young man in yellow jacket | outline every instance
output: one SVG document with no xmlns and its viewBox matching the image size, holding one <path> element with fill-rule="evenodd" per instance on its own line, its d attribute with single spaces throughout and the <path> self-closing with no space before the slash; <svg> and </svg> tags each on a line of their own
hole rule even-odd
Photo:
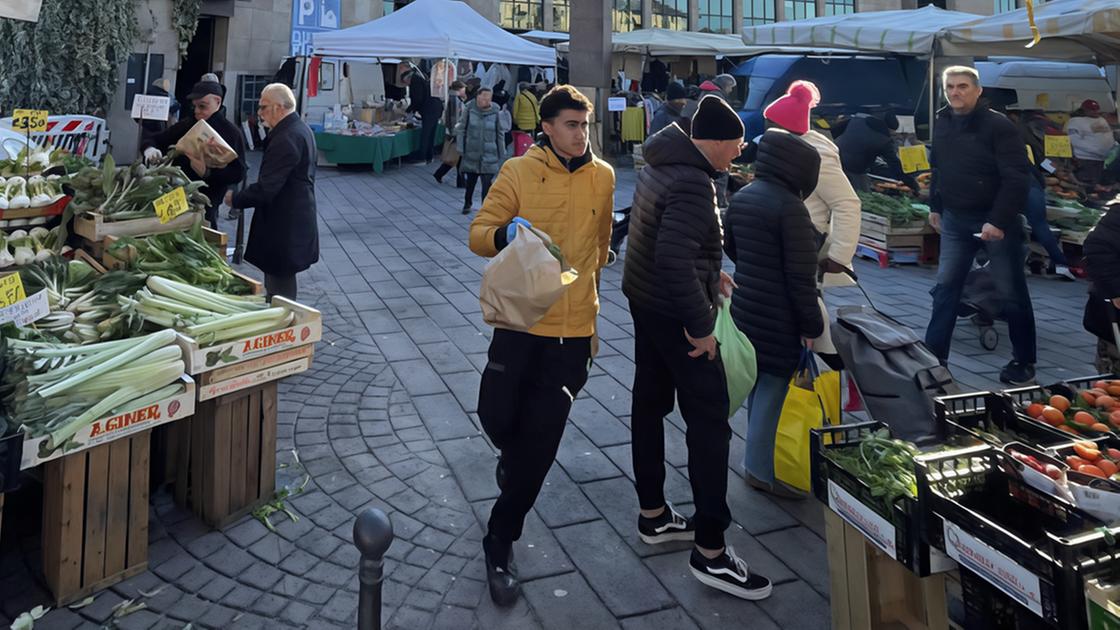
<svg viewBox="0 0 1120 630">
<path fill-rule="evenodd" d="M 591 102 L 573 87 L 561 85 L 546 94 L 540 105 L 544 136 L 525 155 L 505 162 L 470 229 L 470 249 L 480 256 L 493 257 L 517 235 L 517 224 L 532 226 L 549 235 L 579 276 L 539 323 L 527 332 L 495 328 L 480 386 L 478 413 L 485 432 L 500 452 L 496 475 L 500 493 L 489 518 L 487 535 L 483 540 L 491 598 L 499 605 L 510 606 L 518 597 L 519 583 L 510 569 L 511 546 L 521 536 L 524 519 L 533 505 L 556 454 L 572 403 L 586 382 L 591 362 L 598 309 L 598 277 L 608 258 L 615 178 L 612 167 L 592 154 L 588 141 L 588 120 L 593 108 Z"/>
</svg>

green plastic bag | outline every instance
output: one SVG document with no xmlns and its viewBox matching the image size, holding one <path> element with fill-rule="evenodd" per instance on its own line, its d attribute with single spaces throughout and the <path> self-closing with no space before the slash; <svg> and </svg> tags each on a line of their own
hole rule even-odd
<svg viewBox="0 0 1120 630">
<path fill-rule="evenodd" d="M 729 299 L 723 299 L 717 317 L 714 333 L 719 344 L 719 351 L 725 370 L 730 405 L 729 418 L 743 405 L 753 388 L 757 378 L 757 366 L 755 349 L 745 334 L 736 326 L 731 315 Z"/>
</svg>

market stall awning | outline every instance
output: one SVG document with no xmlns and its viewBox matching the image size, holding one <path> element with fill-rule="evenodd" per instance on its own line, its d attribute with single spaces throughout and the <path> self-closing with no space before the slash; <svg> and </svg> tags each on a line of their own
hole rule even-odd
<svg viewBox="0 0 1120 630">
<path fill-rule="evenodd" d="M 655 56 L 746 56 L 763 52 L 747 47 L 737 36 L 707 33 L 679 31 L 663 29 L 642 29 L 624 33 L 612 33 L 612 52 L 640 54 Z M 568 53 L 570 43 L 557 44 L 557 50 L 563 53 Z"/>
<path fill-rule="evenodd" d="M 530 39 L 535 39 L 545 41 L 569 41 L 570 35 L 567 33 L 548 31 L 533 30 L 517 34 L 520 37 Z"/>
<path fill-rule="evenodd" d="M 1035 5 L 1035 20 L 1042 40 L 1030 49 L 1025 46 L 1033 40 L 1026 9 L 1021 9 L 953 26 L 946 29 L 941 38 L 942 51 L 947 55 L 974 56 L 1011 55 L 1056 59 L 1077 59 L 1093 57 L 1099 62 L 1120 61 L 1120 0 L 1055 0 Z"/>
<path fill-rule="evenodd" d="M 919 55 L 929 55 L 933 50 L 937 36 L 948 28 L 978 20 L 980 16 L 970 13 L 942 10 L 931 5 L 917 10 L 881 11 L 828 16 L 796 21 L 742 27 L 742 43 L 750 47 L 769 46 L 788 46 L 814 48 L 830 48 L 874 52 Z"/>
<path fill-rule="evenodd" d="M 0 0 L 0 18 L 7 18 L 33 22 L 37 22 L 41 7 L 41 0 Z"/>
<path fill-rule="evenodd" d="M 313 36 L 314 54 L 322 56 L 381 57 L 405 58 L 410 57 L 434 59 L 443 58 L 523 65 L 555 66 L 555 52 L 552 48 L 536 44 L 509 33 L 476 12 L 466 3 L 455 0 L 417 0 L 387 16 L 343 30 L 318 33 Z"/>
</svg>

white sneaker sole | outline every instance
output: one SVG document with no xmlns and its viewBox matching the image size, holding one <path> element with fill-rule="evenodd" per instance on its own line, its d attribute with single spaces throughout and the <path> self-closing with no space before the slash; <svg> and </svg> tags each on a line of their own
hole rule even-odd
<svg viewBox="0 0 1120 630">
<path fill-rule="evenodd" d="M 754 601 L 765 599 L 771 595 L 772 591 L 772 583 L 763 589 L 752 590 L 741 587 L 737 587 L 722 580 L 711 576 L 703 572 L 696 569 L 690 565 L 690 569 L 692 573 L 702 584 L 743 599 Z"/>
<path fill-rule="evenodd" d="M 695 541 L 695 531 L 681 531 L 672 533 L 665 533 L 652 536 L 639 532 L 640 537 L 643 542 L 647 544 L 654 545 L 668 542 L 679 541 Z"/>
</svg>

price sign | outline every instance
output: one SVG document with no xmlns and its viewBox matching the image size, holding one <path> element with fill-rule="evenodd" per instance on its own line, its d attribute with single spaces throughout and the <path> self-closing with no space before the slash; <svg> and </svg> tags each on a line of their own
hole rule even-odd
<svg viewBox="0 0 1120 630">
<path fill-rule="evenodd" d="M 1035 101 L 1038 108 L 1044 110 L 1048 109 L 1050 104 L 1049 97 L 1049 93 L 1040 93 L 1036 95 Z"/>
<path fill-rule="evenodd" d="M 26 299 L 26 294 L 19 273 L 12 273 L 0 278 L 0 308 L 10 306 L 22 300 Z"/>
<path fill-rule="evenodd" d="M 930 168 L 927 155 L 926 147 L 920 144 L 913 146 L 904 146 L 899 148 L 899 154 L 902 165 L 902 170 L 907 173 L 929 170 Z"/>
<path fill-rule="evenodd" d="M 33 132 L 45 132 L 47 129 L 48 110 L 14 109 L 12 127 L 15 130 Z"/>
<path fill-rule="evenodd" d="M 165 121 L 169 118 L 170 98 L 165 96 L 136 94 L 134 98 L 131 114 L 131 118 L 146 120 L 156 120 Z"/>
<path fill-rule="evenodd" d="M 181 186 L 152 201 L 157 215 L 161 223 L 167 223 L 178 216 L 189 210 L 185 192 Z"/>
<path fill-rule="evenodd" d="M 1045 143 L 1045 153 L 1047 157 L 1064 158 L 1073 158 L 1072 149 L 1069 136 L 1064 135 L 1044 135 Z"/>
<path fill-rule="evenodd" d="M 620 112 L 625 111 L 627 105 L 625 97 L 610 97 L 608 100 L 608 111 L 615 112 L 615 111 Z"/>
</svg>

